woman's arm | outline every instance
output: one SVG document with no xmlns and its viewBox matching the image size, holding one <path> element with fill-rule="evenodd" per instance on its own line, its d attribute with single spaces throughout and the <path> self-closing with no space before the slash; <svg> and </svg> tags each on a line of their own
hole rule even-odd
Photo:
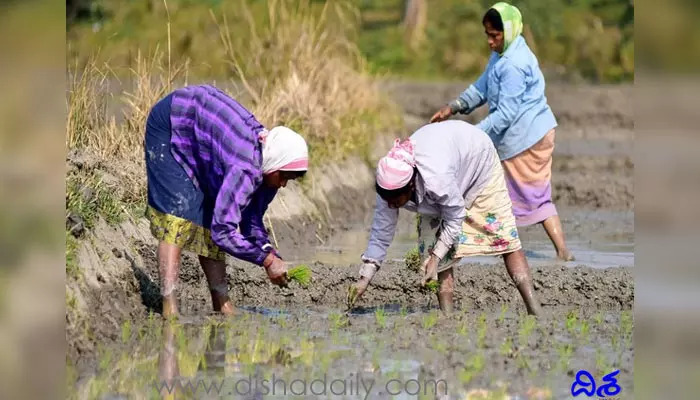
<svg viewBox="0 0 700 400">
<path fill-rule="evenodd" d="M 521 70 L 511 63 L 504 63 L 503 67 L 498 70 L 499 78 L 498 106 L 495 112 L 489 114 L 487 117 L 477 124 L 476 126 L 491 136 L 501 135 L 506 131 L 513 121 L 519 110 L 526 87 L 525 76 Z"/>
<path fill-rule="evenodd" d="M 387 250 L 393 240 L 398 220 L 399 210 L 390 208 L 387 203 L 377 194 L 373 220 L 367 250 L 361 256 L 363 262 L 375 264 L 379 268 L 386 257 Z"/>
<path fill-rule="evenodd" d="M 487 102 L 486 96 L 488 85 L 488 75 L 497 58 L 498 57 L 493 53 L 484 71 L 479 78 L 455 99 L 449 105 L 453 114 L 459 113 L 464 114 L 469 114 Z"/>
<path fill-rule="evenodd" d="M 274 250 L 269 240 L 268 234 L 263 221 L 263 217 L 269 205 L 276 195 L 277 190 L 263 185 L 254 193 L 251 203 L 243 210 L 242 217 L 240 224 L 240 231 L 242 235 L 262 249 L 270 249 Z"/>
<path fill-rule="evenodd" d="M 235 257 L 248 262 L 261 266 L 269 253 L 253 242 L 246 239 L 237 229 L 243 218 L 241 210 L 245 209 L 251 201 L 256 188 L 250 174 L 244 173 L 242 168 L 233 167 L 226 174 L 216 199 L 211 229 L 213 241 L 223 250 Z"/>
<path fill-rule="evenodd" d="M 444 176 L 431 178 L 429 182 L 426 180 L 426 196 L 430 201 L 440 205 L 442 223 L 440 229 L 440 235 L 432 253 L 440 259 L 444 258 L 447 253 L 456 242 L 462 230 L 462 224 L 466 216 L 465 202 L 463 196 L 459 191 L 452 175 L 446 175 Z"/>
</svg>

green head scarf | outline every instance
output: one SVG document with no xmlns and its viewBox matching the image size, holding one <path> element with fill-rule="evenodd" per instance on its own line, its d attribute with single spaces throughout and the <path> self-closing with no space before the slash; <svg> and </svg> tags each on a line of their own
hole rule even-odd
<svg viewBox="0 0 700 400">
<path fill-rule="evenodd" d="M 504 47 L 503 52 L 505 52 L 512 43 L 522 32 L 523 27 L 522 16 L 518 8 L 505 2 L 498 2 L 491 7 L 499 13 L 503 22 L 504 32 Z"/>
</svg>

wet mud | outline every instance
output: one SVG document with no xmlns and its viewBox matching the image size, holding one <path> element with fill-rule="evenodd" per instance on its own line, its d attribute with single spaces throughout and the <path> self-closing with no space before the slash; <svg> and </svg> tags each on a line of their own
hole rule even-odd
<svg viewBox="0 0 700 400">
<path fill-rule="evenodd" d="M 274 224 L 275 235 L 285 260 L 308 263 L 314 274 L 310 288 L 305 289 L 292 282 L 286 289 L 271 285 L 262 269 L 229 258 L 227 271 L 230 294 L 240 312 L 229 320 L 212 314 L 208 286 L 195 255 L 183 255 L 178 294 L 182 315 L 177 336 L 162 326 L 155 244 L 143 226 L 112 228 L 100 226 L 93 237 L 94 255 L 82 257 L 92 263 L 90 277 L 98 282 L 79 291 L 85 313 L 67 313 L 68 356 L 74 376 L 74 395 L 80 398 L 126 395 L 130 398 L 148 397 L 147 381 L 162 377 L 168 363 L 167 351 L 177 355 L 180 378 L 215 380 L 276 375 L 294 379 L 350 379 L 350 373 L 377 381 L 370 398 L 391 398 L 384 385 L 389 379 L 446 380 L 447 397 L 429 395 L 423 398 L 464 398 L 481 390 L 490 394 L 507 393 L 514 399 L 568 398 L 576 372 L 585 368 L 599 381 L 612 370 L 621 370 L 616 379 L 623 390 L 615 398 L 633 398 L 633 346 L 632 339 L 634 211 L 632 143 L 634 135 L 628 88 L 551 87 L 549 99 L 559 122 L 553 166 L 553 196 L 570 242 L 598 248 L 621 243 L 633 261 L 602 268 L 581 257 L 581 261 L 561 263 L 549 257 L 549 244 L 541 226 L 522 228 L 523 245 L 531 262 L 536 295 L 545 311 L 538 319 L 528 318 L 519 295 L 499 257 L 469 262 L 456 268 L 455 316 L 446 319 L 437 312 L 437 296 L 419 287 L 419 277 L 400 262 L 404 249 L 412 244 L 412 215 L 403 212 L 395 245 L 390 250 L 390 258 L 356 307 L 345 314 L 347 288 L 357 277 L 360 250 L 365 246 L 374 192 L 341 189 L 329 196 L 332 217 L 322 222 L 309 216 Z M 402 84 L 386 85 L 406 111 L 406 134 L 427 120 L 438 107 L 466 88 L 463 84 Z M 305 398 L 328 398 L 307 390 Z M 344 398 L 366 398 L 355 390 Z M 267 350 L 250 355 L 251 345 Z M 475 122 L 484 114 L 479 114 L 462 118 Z M 261 394 L 250 393 L 242 398 L 262 398 Z"/>
</svg>

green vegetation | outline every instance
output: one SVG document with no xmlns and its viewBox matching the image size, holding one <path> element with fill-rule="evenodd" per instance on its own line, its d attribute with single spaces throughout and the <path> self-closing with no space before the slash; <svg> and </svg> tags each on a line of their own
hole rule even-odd
<svg viewBox="0 0 700 400">
<path fill-rule="evenodd" d="M 301 333 L 308 328 L 309 319 L 290 318 L 290 327 L 282 332 L 270 318 L 261 315 L 245 313 L 237 319 L 223 321 L 213 317 L 207 318 L 198 325 L 149 320 L 147 329 L 136 330 L 136 325 L 126 322 L 116 332 L 122 341 L 115 347 L 101 345 L 98 349 L 98 375 L 88 379 L 86 390 L 92 397 L 99 398 L 109 393 L 123 393 L 133 397 L 146 398 L 154 384 L 159 384 L 159 368 L 177 368 L 184 384 L 188 381 L 222 384 L 224 375 L 261 373 L 269 379 L 271 372 L 284 379 L 307 378 L 363 365 L 368 378 L 374 373 L 381 373 L 385 379 L 400 378 L 402 373 L 392 368 L 378 368 L 387 360 L 395 360 L 399 370 L 404 356 L 422 360 L 432 353 L 436 360 L 448 360 L 451 366 L 436 364 L 458 391 L 457 379 L 465 390 L 473 385 L 482 388 L 484 375 L 501 374 L 498 369 L 508 365 L 507 372 L 521 371 L 536 385 L 563 379 L 587 357 L 585 367 L 597 376 L 609 373 L 612 368 L 631 368 L 622 362 L 622 354 L 630 354 L 631 348 L 617 352 L 609 347 L 610 337 L 605 334 L 592 339 L 594 354 L 586 357 L 588 345 L 578 348 L 573 344 L 577 337 L 565 329 L 563 320 L 555 335 L 547 334 L 537 335 L 537 349 L 518 346 L 516 335 L 532 323 L 524 319 L 520 325 L 506 326 L 507 333 L 494 328 L 499 314 L 493 313 L 476 315 L 469 329 L 475 328 L 479 337 L 477 344 L 466 336 L 467 320 L 461 321 L 462 327 L 448 323 L 438 329 L 423 332 L 437 323 L 437 312 L 401 317 L 378 307 L 373 315 L 378 326 L 395 326 L 389 331 L 360 323 L 360 329 L 340 330 L 336 328 L 348 326 L 348 316 L 337 313 L 330 314 L 324 324 L 323 317 L 315 321 L 328 326 L 327 335 Z M 511 392 L 496 381 L 491 381 L 484 394 L 497 399 Z M 496 340 L 485 341 L 486 335 L 493 333 L 503 339 L 496 345 Z M 67 382 L 69 393 L 76 395 L 73 379 Z M 184 393 L 191 388 L 179 387 L 179 394 L 198 396 L 194 393 Z M 76 375 L 71 364 L 67 359 L 68 374 Z M 280 375 L 278 368 L 284 368 L 284 376 Z M 619 322 L 629 324 L 624 316 Z M 205 387 L 199 386 L 200 396 Z M 434 371 L 426 370 L 428 376 Z"/>
<path fill-rule="evenodd" d="M 173 61 L 191 60 L 192 73 L 197 77 L 226 79 L 235 75 L 234 68 L 217 61 L 227 59 L 229 54 L 215 43 L 220 34 L 211 14 L 226 18 L 230 27 L 242 27 L 235 30 L 235 40 L 242 43 L 264 39 L 248 28 L 249 23 L 259 27 L 272 19 L 265 2 L 248 0 L 242 8 L 239 2 L 178 0 L 131 2 L 125 3 L 114 0 L 85 0 L 83 17 L 68 20 L 68 35 L 70 56 L 84 56 L 98 48 L 102 48 L 104 60 L 109 59 L 116 65 L 127 65 L 135 57 L 137 50 L 152 51 L 157 44 L 170 46 Z M 291 4 L 302 4 L 320 15 L 326 3 L 342 12 L 343 21 L 351 21 L 351 24 L 332 22 L 336 30 L 343 31 L 358 45 L 360 54 L 367 59 L 372 72 L 432 79 L 475 78 L 485 66 L 489 52 L 481 23 L 482 14 L 496 1 L 478 0 L 471 1 L 445 0 L 427 5 L 427 20 L 422 34 L 425 39 L 418 47 L 407 44 L 403 24 L 404 0 L 362 0 L 355 3 L 357 10 L 339 1 L 286 1 Z M 634 4 L 625 0 L 587 0 L 576 2 L 565 2 L 553 0 L 520 0 L 512 2 L 522 11 L 525 26 L 524 35 L 544 67 L 562 69 L 567 74 L 605 82 L 615 82 L 634 79 Z M 667 17 L 675 16 L 679 21 L 691 21 L 678 13 L 664 12 Z M 661 46 L 650 36 L 649 42 L 655 43 L 660 50 L 671 46 Z M 173 36 L 168 42 L 166 25 Z M 273 58 L 271 65 L 283 61 Z M 275 50 L 274 44 L 270 44 L 270 52 Z"/>
<path fill-rule="evenodd" d="M 423 317 L 422 324 L 423 329 L 429 329 L 433 327 L 437 322 L 439 317 L 437 312 L 434 310 L 429 313 L 424 315 Z"/>
<path fill-rule="evenodd" d="M 420 269 L 421 263 L 421 257 L 419 251 L 417 247 L 407 251 L 404 257 L 405 264 L 408 269 L 417 273 Z"/>
<path fill-rule="evenodd" d="M 437 293 L 439 288 L 439 282 L 437 281 L 431 281 L 426 283 L 425 288 L 431 293 Z"/>
<path fill-rule="evenodd" d="M 375 311 L 375 318 L 378 325 L 383 328 L 386 326 L 386 313 L 384 309 L 382 308 L 377 308 Z"/>
<path fill-rule="evenodd" d="M 306 288 L 310 285 L 312 277 L 312 273 L 311 268 L 303 264 L 296 267 L 289 269 L 287 274 L 289 279 L 298 282 L 302 287 Z"/>
</svg>

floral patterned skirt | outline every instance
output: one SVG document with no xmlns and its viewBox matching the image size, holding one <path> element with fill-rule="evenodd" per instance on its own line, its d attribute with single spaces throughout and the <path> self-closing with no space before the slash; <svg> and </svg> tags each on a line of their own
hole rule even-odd
<svg viewBox="0 0 700 400">
<path fill-rule="evenodd" d="M 467 215 L 462 224 L 462 231 L 457 242 L 440 263 L 438 269 L 439 273 L 452 267 L 463 257 L 506 254 L 522 248 L 503 171 L 500 161 L 496 159 L 489 182 L 467 210 Z M 426 248 L 426 244 L 430 243 L 428 250 L 432 249 L 436 242 L 439 235 L 440 217 L 419 215 L 417 225 L 419 242 L 418 247 L 422 257 Z"/>
</svg>

